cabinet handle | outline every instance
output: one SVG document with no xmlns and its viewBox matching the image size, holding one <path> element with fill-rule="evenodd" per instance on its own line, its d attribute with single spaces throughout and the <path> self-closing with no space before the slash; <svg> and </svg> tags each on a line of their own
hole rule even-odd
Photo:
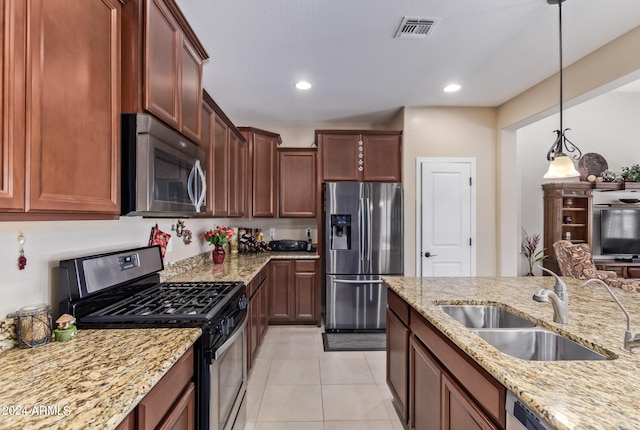
<svg viewBox="0 0 640 430">
<path fill-rule="evenodd" d="M 358 171 L 363 171 L 363 167 L 361 165 L 359 168 L 358 166 Z"/>
</svg>

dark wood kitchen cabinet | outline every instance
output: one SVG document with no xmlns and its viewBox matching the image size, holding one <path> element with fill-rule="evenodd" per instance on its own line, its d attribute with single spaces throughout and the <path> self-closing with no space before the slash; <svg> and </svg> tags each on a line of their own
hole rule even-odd
<svg viewBox="0 0 640 430">
<path fill-rule="evenodd" d="M 279 148 L 278 153 L 278 170 L 279 174 L 278 189 L 279 198 L 278 217 L 316 217 L 316 199 L 317 191 L 316 158 L 317 150 L 313 148 Z"/>
<path fill-rule="evenodd" d="M 319 289 L 316 271 L 317 259 L 298 259 L 286 260 L 272 260 L 269 264 L 269 324 L 317 324 L 319 320 Z"/>
<path fill-rule="evenodd" d="M 247 371 L 252 368 L 255 356 L 265 334 L 268 323 L 268 298 L 269 270 L 267 265 L 247 284 L 247 295 L 249 298 L 249 316 L 247 334 Z"/>
<path fill-rule="evenodd" d="M 137 418 L 135 427 L 139 430 L 168 429 L 177 430 L 195 430 L 195 388 L 193 380 L 194 372 L 194 356 L 193 348 L 190 348 L 174 365 L 140 402 L 137 407 L 136 412 Z"/>
<path fill-rule="evenodd" d="M 505 428 L 506 418 L 505 412 L 506 390 L 503 386 L 455 345 L 421 315 L 413 309 L 393 291 L 388 290 L 389 310 L 394 311 L 400 309 L 400 315 L 408 312 L 405 325 L 405 318 L 392 314 L 401 327 L 392 324 L 387 326 L 387 380 L 393 396 L 393 402 L 403 423 L 408 424 L 408 428 L 417 430 L 432 429 L 482 429 L 489 430 Z M 399 379 L 407 372 L 408 401 L 404 407 L 404 386 Z M 407 329 L 409 337 L 407 359 L 403 358 L 402 352 L 405 347 L 403 327 Z M 406 411 L 407 417 L 402 417 L 402 411 Z M 403 367 L 408 366 L 408 373 Z"/>
<path fill-rule="evenodd" d="M 408 409 L 409 387 L 408 383 L 409 373 L 409 331 L 407 327 L 409 323 L 409 309 L 407 304 L 397 297 L 393 292 L 388 295 L 388 303 L 386 325 L 387 329 L 386 346 L 387 351 L 386 372 L 386 378 L 387 384 L 393 396 L 392 401 L 393 405 L 397 412 L 402 423 L 406 426 L 408 419 Z"/>
<path fill-rule="evenodd" d="M 27 2 L 6 0 L 2 2 L 3 40 L 3 117 L 2 186 L 0 192 L 0 208 L 4 213 L 0 219 L 38 219 L 117 218 L 119 212 L 120 146 L 120 41 L 121 3 L 116 0 L 35 0 Z"/>
<path fill-rule="evenodd" d="M 275 218 L 277 214 L 277 147 L 281 142 L 280 136 L 275 133 L 251 127 L 238 127 L 248 143 L 246 178 L 247 176 L 246 191 L 246 216 L 250 218 L 265 217 Z"/>
<path fill-rule="evenodd" d="M 244 186 L 246 143 L 241 134 L 207 92 L 203 92 L 202 127 L 203 146 L 207 147 L 207 215 L 217 217 L 240 217 L 244 215 Z"/>
<path fill-rule="evenodd" d="M 402 178 L 401 169 L 402 162 L 401 143 L 401 132 L 396 131 L 352 130 L 316 130 L 316 142 L 318 147 L 321 181 L 366 181 L 389 182 L 401 182 Z"/>
<path fill-rule="evenodd" d="M 122 112 L 149 112 L 197 143 L 201 142 L 202 76 L 203 62 L 209 58 L 197 37 L 173 0 L 129 0 L 124 7 L 122 42 L 123 51 L 122 66 L 123 96 Z"/>
</svg>

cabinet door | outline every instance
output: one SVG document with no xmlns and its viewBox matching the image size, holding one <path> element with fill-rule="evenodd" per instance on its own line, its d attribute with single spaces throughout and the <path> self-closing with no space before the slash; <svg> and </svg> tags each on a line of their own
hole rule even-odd
<svg viewBox="0 0 640 430">
<path fill-rule="evenodd" d="M 229 174 L 228 199 L 228 217 L 241 217 L 245 215 L 245 197 L 246 183 L 245 178 L 246 174 L 247 144 L 242 142 L 235 133 L 229 132 L 229 166 L 230 170 Z"/>
<path fill-rule="evenodd" d="M 193 382 L 189 384 L 189 385 L 175 405 L 164 419 L 163 423 L 158 428 L 158 430 L 195 430 L 195 386 Z"/>
<path fill-rule="evenodd" d="M 322 166 L 322 181 L 356 181 L 361 180 L 362 174 L 364 164 L 358 164 L 364 157 L 363 151 L 359 151 L 361 139 L 359 135 L 347 135 L 319 134 L 318 139 L 319 153 Z M 362 153 L 362 157 L 358 156 Z"/>
<path fill-rule="evenodd" d="M 0 75 L 3 79 L 0 83 L 0 131 L 2 135 L 0 142 L 0 208 L 4 211 L 23 212 L 25 199 L 25 167 L 24 163 L 25 137 L 24 121 L 25 103 L 24 93 L 25 77 L 25 70 L 24 51 L 18 48 L 25 44 L 25 15 L 27 2 L 7 0 L 0 0 L 0 22 L 2 26 L 0 32 L 0 50 L 2 54 L 0 65 Z"/>
<path fill-rule="evenodd" d="M 180 54 L 182 42 L 182 37 L 179 25 L 167 7 L 162 0 L 147 0 L 145 61 L 144 108 L 176 129 L 180 131 Z"/>
<path fill-rule="evenodd" d="M 406 426 L 408 415 L 408 400 L 409 338 L 409 331 L 402 322 L 391 310 L 387 309 L 387 329 L 386 348 L 387 352 L 386 357 L 386 376 L 387 384 L 392 394 L 394 406 L 400 417 L 401 422 Z"/>
<path fill-rule="evenodd" d="M 420 342 L 411 337 L 409 346 L 410 370 L 410 376 L 409 380 L 410 390 L 409 417 L 410 429 L 415 430 L 440 430 L 442 420 L 441 413 L 441 385 L 444 375 L 440 367 L 431 356 Z M 466 430 L 466 427 L 457 427 L 457 430 Z"/>
<path fill-rule="evenodd" d="M 206 185 L 207 189 L 206 196 L 206 215 L 212 216 L 213 212 L 213 190 L 215 183 L 213 169 L 214 158 L 213 157 L 213 134 L 215 114 L 212 106 L 211 106 L 204 100 L 201 111 L 201 145 L 206 154 L 205 168 L 206 174 Z"/>
<path fill-rule="evenodd" d="M 256 217 L 276 217 L 277 197 L 276 191 L 277 183 L 277 139 L 273 137 L 263 135 L 259 133 L 253 133 L 252 162 L 252 211 L 251 216 Z"/>
<path fill-rule="evenodd" d="M 272 260 L 269 264 L 269 322 L 288 322 L 292 320 L 293 264 L 292 260 Z"/>
<path fill-rule="evenodd" d="M 258 289 L 251 298 L 249 307 L 248 334 L 247 339 L 248 345 L 247 364 L 248 370 L 252 367 L 254 355 L 260 343 L 261 330 L 260 327 L 260 315 L 262 300 L 262 290 Z M 251 282 L 257 282 L 255 280 Z"/>
<path fill-rule="evenodd" d="M 220 116 L 216 115 L 214 122 L 212 162 L 212 186 L 209 194 L 211 202 L 213 216 L 218 216 L 223 217 L 229 215 L 229 192 L 230 186 L 229 177 L 230 155 L 230 149 L 237 152 L 237 145 L 230 145 L 229 127 L 226 123 Z M 235 162 L 236 153 L 234 151 L 234 162 Z"/>
<path fill-rule="evenodd" d="M 27 186 L 27 212 L 61 212 L 119 214 L 120 144 L 120 5 L 117 0 L 34 0 L 28 2 L 28 70 L 32 71 L 27 82 L 27 125 L 29 138 L 27 142 L 28 163 L 26 168 Z"/>
<path fill-rule="evenodd" d="M 196 142 L 201 142 L 201 131 L 200 112 L 202 104 L 202 60 L 193 46 L 186 37 L 181 37 L 181 54 L 180 61 L 181 67 L 180 84 L 180 100 L 181 130 L 184 135 Z"/>
<path fill-rule="evenodd" d="M 442 374 L 442 399 L 443 429 L 448 430 L 497 430 L 497 428 L 485 415 L 478 407 L 454 381 L 445 374 Z"/>
<path fill-rule="evenodd" d="M 316 188 L 317 184 L 316 169 L 316 149 L 282 149 L 278 151 L 279 165 L 278 171 L 279 175 L 278 194 L 279 192 L 279 217 L 316 217 Z"/>
<path fill-rule="evenodd" d="M 296 272 L 294 278 L 295 279 L 294 286 L 294 319 L 301 322 L 308 321 L 317 321 L 316 312 L 316 280 L 317 278 L 315 272 Z"/>
<path fill-rule="evenodd" d="M 401 148 L 401 137 L 397 135 L 362 135 L 364 151 L 364 160 L 363 181 L 401 182 L 401 165 L 402 161 Z"/>
<path fill-rule="evenodd" d="M 266 276 L 260 288 L 262 292 L 260 307 L 260 313 L 259 317 L 260 327 L 260 334 L 261 339 L 265 335 L 269 322 L 269 290 L 270 292 L 269 283 L 269 278 L 270 277 Z"/>
</svg>

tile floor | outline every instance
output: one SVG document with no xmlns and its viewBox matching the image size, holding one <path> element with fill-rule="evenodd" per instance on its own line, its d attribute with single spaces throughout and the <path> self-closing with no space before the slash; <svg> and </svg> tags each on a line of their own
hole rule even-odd
<svg viewBox="0 0 640 430">
<path fill-rule="evenodd" d="M 391 403 L 391 395 L 385 383 L 385 352 L 324 352 L 322 342 L 322 328 L 311 326 L 270 326 L 259 350 L 248 380 L 246 430 L 401 430 L 402 426 Z"/>
</svg>

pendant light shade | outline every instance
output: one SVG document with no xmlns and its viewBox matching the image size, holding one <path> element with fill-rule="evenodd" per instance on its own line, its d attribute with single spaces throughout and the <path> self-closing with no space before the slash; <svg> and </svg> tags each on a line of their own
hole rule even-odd
<svg viewBox="0 0 640 430">
<path fill-rule="evenodd" d="M 579 172 L 575 169 L 574 160 L 565 154 L 561 153 L 556 156 L 551 162 L 550 160 L 549 167 L 547 173 L 543 177 L 546 179 L 552 179 L 567 178 L 576 177 L 580 176 Z"/>
<path fill-rule="evenodd" d="M 560 87 L 559 113 L 560 121 L 560 126 L 558 130 L 555 130 L 557 137 L 547 154 L 547 159 L 550 163 L 547 173 L 543 177 L 547 179 L 572 178 L 580 176 L 579 172 L 575 169 L 574 160 L 578 160 L 582 154 L 579 148 L 566 138 L 565 134 L 569 129 L 563 129 L 563 73 L 562 40 L 562 3 L 566 0 L 547 0 L 547 4 L 558 5 L 559 17 L 559 57 L 560 69 L 559 73 Z"/>
</svg>

